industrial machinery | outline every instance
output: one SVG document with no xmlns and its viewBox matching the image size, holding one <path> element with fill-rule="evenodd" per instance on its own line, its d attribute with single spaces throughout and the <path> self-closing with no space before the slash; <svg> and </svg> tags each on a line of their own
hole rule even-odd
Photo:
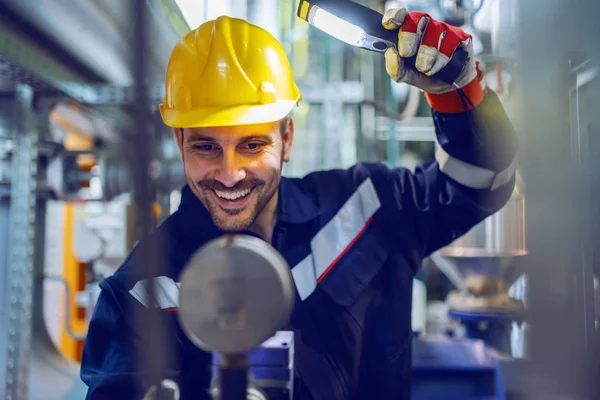
<svg viewBox="0 0 600 400">
<path fill-rule="evenodd" d="M 272 337 L 249 351 L 247 357 L 249 382 L 247 393 L 249 400 L 292 400 L 294 383 L 294 336 L 292 331 L 277 331 Z M 211 387 L 211 393 L 215 399 L 219 399 L 221 391 L 219 387 L 219 367 L 223 361 L 219 353 L 213 353 L 213 381 Z"/>
<path fill-rule="evenodd" d="M 193 255 L 181 276 L 179 319 L 185 333 L 196 346 L 215 354 L 215 378 L 212 389 L 214 398 L 222 400 L 245 400 L 247 395 L 254 400 L 277 400 L 290 399 L 293 393 L 292 366 L 293 333 L 287 332 L 274 336 L 277 330 L 286 324 L 293 310 L 295 291 L 290 268 L 282 256 L 263 240 L 251 236 L 236 235 L 221 237 L 206 244 Z M 252 367 L 249 371 L 249 360 Z"/>
<path fill-rule="evenodd" d="M 505 399 L 507 390 L 503 374 L 505 370 L 503 363 L 523 354 L 525 304 L 522 297 L 513 296 L 509 289 L 517 279 L 523 277 L 521 258 L 527 254 L 525 238 L 525 200 L 524 185 L 518 174 L 517 181 L 510 200 L 504 208 L 471 229 L 468 233 L 432 255 L 431 259 L 456 287 L 446 297 L 446 307 L 450 320 L 458 322 L 463 329 L 450 325 L 441 332 L 426 333 L 414 340 L 413 353 L 413 369 L 414 383 L 413 394 L 415 399 Z M 513 340 L 515 328 L 520 338 L 517 342 Z M 517 348 L 512 343 L 518 343 Z"/>
<path fill-rule="evenodd" d="M 479 224 L 466 234 L 432 256 L 437 265 L 450 276 L 457 287 L 448 296 L 446 300 L 451 317 L 461 322 L 467 329 L 467 336 L 481 339 L 497 350 L 511 355 L 510 334 L 513 322 L 520 323 L 524 322 L 525 306 L 522 300 L 511 297 L 508 290 L 522 274 L 520 259 L 527 254 L 525 222 L 525 188 L 521 178 L 517 174 L 517 181 L 513 194 L 504 208 Z"/>
</svg>

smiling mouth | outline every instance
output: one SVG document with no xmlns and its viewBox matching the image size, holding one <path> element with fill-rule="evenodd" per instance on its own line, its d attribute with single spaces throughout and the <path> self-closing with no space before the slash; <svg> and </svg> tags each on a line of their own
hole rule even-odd
<svg viewBox="0 0 600 400">
<path fill-rule="evenodd" d="M 228 191 L 214 190 L 215 194 L 221 199 L 222 199 L 230 201 L 234 201 L 242 199 L 248 196 L 248 195 L 251 191 L 251 189 L 243 189 L 245 190 L 232 191 Z"/>
<path fill-rule="evenodd" d="M 230 191 L 232 190 L 226 191 L 213 189 L 212 191 L 217 202 L 223 210 L 227 210 L 228 213 L 234 210 L 240 210 L 244 208 L 248 203 L 255 188 L 249 188 L 247 189 L 238 190 Z"/>
</svg>

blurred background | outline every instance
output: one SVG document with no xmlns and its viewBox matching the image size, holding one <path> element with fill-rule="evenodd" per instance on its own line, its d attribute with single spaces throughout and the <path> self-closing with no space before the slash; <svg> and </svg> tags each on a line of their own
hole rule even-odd
<svg viewBox="0 0 600 400">
<path fill-rule="evenodd" d="M 359 50 L 322 33 L 296 17 L 297 0 L 0 0 L 0 399 L 82 399 L 86 394 L 77 372 L 87 327 L 98 293 L 98 283 L 118 268 L 148 223 L 159 224 L 177 208 L 184 177 L 177 146 L 156 110 L 164 94 L 163 82 L 170 51 L 178 39 L 203 22 L 223 14 L 246 19 L 268 30 L 283 43 L 304 98 L 293 115 L 296 131 L 292 160 L 284 167 L 286 176 L 301 176 L 315 170 L 349 167 L 360 159 L 413 169 L 418 162 L 433 158 L 436 143 L 430 110 L 421 91 L 388 79 L 381 54 Z M 600 266 L 598 261 L 600 220 L 600 115 L 598 61 L 600 50 L 600 2 L 593 0 L 361 0 L 362 4 L 382 12 L 393 6 L 422 11 L 470 32 L 488 87 L 498 93 L 520 137 L 518 183 L 508 205 L 460 239 L 426 259 L 413 287 L 413 309 L 415 398 L 444 398 L 443 391 L 456 390 L 466 399 L 600 399 Z M 419 347 L 432 338 L 484 346 L 482 353 Z M 148 167 L 153 187 L 147 188 L 134 179 L 137 160 Z M 132 10 L 136 4 L 146 17 L 146 37 L 140 37 Z M 128 151 L 134 143 L 144 149 L 142 157 Z M 142 202 L 135 189 L 146 195 Z"/>
</svg>

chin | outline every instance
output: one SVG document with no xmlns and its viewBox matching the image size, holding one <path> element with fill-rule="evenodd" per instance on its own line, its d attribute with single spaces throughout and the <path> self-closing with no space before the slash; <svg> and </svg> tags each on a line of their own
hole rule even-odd
<svg viewBox="0 0 600 400">
<path fill-rule="evenodd" d="M 239 232 L 248 230 L 251 224 L 252 223 L 244 220 L 226 221 L 215 219 L 215 224 L 220 230 L 228 232 Z"/>
<path fill-rule="evenodd" d="M 237 215 L 230 215 L 220 210 L 215 214 L 217 215 L 213 214 L 213 221 L 217 227 L 221 230 L 231 232 L 238 232 L 246 230 L 251 226 L 255 219 L 250 215 L 243 215 L 248 214 L 248 210 L 245 210 L 241 213 Z"/>
</svg>

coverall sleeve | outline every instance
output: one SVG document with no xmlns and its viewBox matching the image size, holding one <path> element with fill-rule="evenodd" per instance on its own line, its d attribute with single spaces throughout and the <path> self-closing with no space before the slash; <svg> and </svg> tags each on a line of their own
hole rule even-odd
<svg viewBox="0 0 600 400">
<path fill-rule="evenodd" d="M 127 398 L 128 399 L 142 399 L 150 385 L 148 378 L 143 366 L 137 363 L 137 353 L 140 343 L 140 336 L 133 327 L 135 322 L 131 320 L 134 312 L 140 312 L 131 299 L 104 281 L 101 284 L 102 289 L 91 320 L 84 346 L 81 367 L 81 378 L 88 387 L 86 400 Z M 176 369 L 170 368 L 167 377 L 179 383 L 179 375 Z M 182 399 L 186 398 L 182 392 Z"/>
<path fill-rule="evenodd" d="M 438 144 L 434 160 L 418 165 L 414 172 L 404 168 L 397 168 L 390 170 L 386 191 L 392 190 L 391 198 L 392 206 L 399 210 L 396 222 L 401 227 L 407 219 L 412 220 L 413 230 L 397 229 L 403 242 L 408 242 L 420 250 L 420 256 L 425 257 L 463 235 L 478 223 L 501 209 L 511 196 L 515 182 L 517 136 L 497 95 L 492 91 L 488 91 L 480 104 L 472 111 L 450 114 L 442 113 L 432 109 L 432 113 Z"/>
<path fill-rule="evenodd" d="M 102 288 L 89 325 L 82 356 L 81 371 L 81 378 L 88 388 L 86 399 L 123 398 L 139 399 L 143 398 L 143 388 L 139 384 L 139 377 L 134 366 L 135 348 L 138 344 L 136 336 L 130 328 L 130 324 L 125 320 L 123 311 L 124 297 L 119 295 L 111 286 L 102 282 Z"/>
</svg>

